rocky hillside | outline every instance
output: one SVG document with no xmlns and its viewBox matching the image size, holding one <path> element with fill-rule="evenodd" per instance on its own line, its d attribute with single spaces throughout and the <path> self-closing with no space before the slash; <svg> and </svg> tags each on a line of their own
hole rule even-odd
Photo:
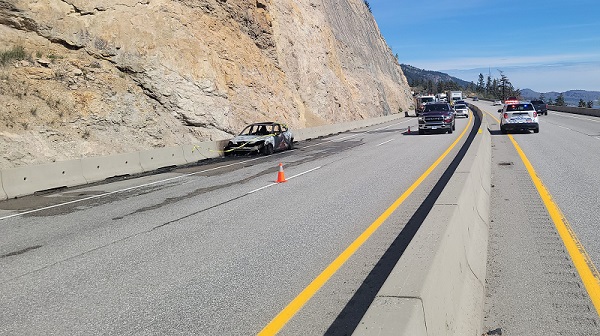
<svg viewBox="0 0 600 336">
<path fill-rule="evenodd" d="M 400 67 L 381 35 L 374 19 L 362 0 L 102 0 L 0 0 L 0 169 L 84 157 L 106 155 L 227 138 L 240 130 L 246 123 L 271 120 L 287 123 L 293 129 L 385 115 L 407 109 L 411 104 L 410 90 Z"/>
</svg>

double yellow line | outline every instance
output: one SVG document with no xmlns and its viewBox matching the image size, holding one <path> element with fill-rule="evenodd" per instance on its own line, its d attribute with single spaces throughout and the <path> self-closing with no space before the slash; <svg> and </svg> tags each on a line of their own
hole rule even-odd
<svg viewBox="0 0 600 336">
<path fill-rule="evenodd" d="M 555 226 L 578 272 L 598 315 L 600 315 L 600 274 L 571 227 L 567 220 L 558 206 L 554 201 L 550 193 L 536 173 L 532 165 L 512 135 L 508 136 L 524 164 L 541 198 L 544 203 Z M 485 112 L 499 123 L 500 121 L 494 116 Z"/>
</svg>

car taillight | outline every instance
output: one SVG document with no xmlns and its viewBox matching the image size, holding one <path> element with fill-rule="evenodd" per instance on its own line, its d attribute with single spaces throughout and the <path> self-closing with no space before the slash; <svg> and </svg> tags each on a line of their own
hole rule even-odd
<svg viewBox="0 0 600 336">
<path fill-rule="evenodd" d="M 504 113 L 503 117 L 504 119 L 508 119 L 508 113 Z"/>
<path fill-rule="evenodd" d="M 538 116 L 537 111 L 534 111 L 533 113 L 533 117 L 536 118 Z"/>
</svg>

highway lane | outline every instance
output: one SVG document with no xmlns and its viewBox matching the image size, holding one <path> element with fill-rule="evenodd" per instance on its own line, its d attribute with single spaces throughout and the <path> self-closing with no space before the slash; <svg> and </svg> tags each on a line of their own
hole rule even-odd
<svg viewBox="0 0 600 336">
<path fill-rule="evenodd" d="M 0 219 L 0 334 L 7 334 L 175 334 L 256 334 L 295 297 L 427 169 L 459 135 L 469 121 L 459 120 L 454 134 L 420 136 L 403 133 L 409 125 L 416 130 L 416 118 L 408 118 L 397 122 L 301 143 L 296 150 L 267 157 L 224 159 L 163 174 L 63 191 L 58 193 L 2 202 Z M 345 316 L 339 316 L 365 278 L 429 192 L 449 162 L 449 157 L 406 201 L 367 242 L 284 327 L 282 334 L 323 334 L 333 324 L 344 325 Z M 17 212 L 105 193 L 109 195 L 7 218 Z M 274 185 L 279 161 L 283 163 L 288 182 Z M 116 192 L 138 184 L 143 186 Z"/>
<path fill-rule="evenodd" d="M 546 201 L 541 198 L 525 166 L 509 136 L 499 133 L 498 121 L 492 121 L 490 129 L 492 136 L 492 178 L 490 242 L 488 256 L 486 305 L 484 323 L 485 330 L 500 330 L 508 334 L 595 335 L 600 331 L 600 322 L 595 308 L 566 247 L 548 213 Z M 600 143 L 593 137 L 599 126 L 593 118 L 581 118 L 550 111 L 548 116 L 540 116 L 540 134 L 526 132 L 511 134 L 518 146 L 524 153 L 555 202 L 563 212 L 575 234 L 594 263 L 598 263 L 596 221 L 593 216 L 598 208 L 598 172 L 594 169 L 600 162 L 597 154 Z M 477 106 L 488 112 L 488 121 L 499 117 L 496 106 L 491 106 L 489 102 L 477 102 Z"/>
</svg>

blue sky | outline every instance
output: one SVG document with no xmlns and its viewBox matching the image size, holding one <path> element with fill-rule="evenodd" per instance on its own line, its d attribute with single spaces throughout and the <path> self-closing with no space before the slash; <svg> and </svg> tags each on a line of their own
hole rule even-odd
<svg viewBox="0 0 600 336">
<path fill-rule="evenodd" d="M 600 3 L 596 0 L 550 0 L 546 1 L 536 0 L 465 0 L 457 1 L 443 0 L 419 1 L 397 0 L 368 0 L 374 16 L 383 35 L 394 54 L 398 54 L 400 62 L 428 70 L 441 71 L 465 80 L 476 82 L 480 72 L 486 76 L 490 70 L 492 77 L 499 78 L 501 69 L 516 88 L 527 88 L 542 92 L 578 89 L 594 91 L 600 91 Z"/>
</svg>

